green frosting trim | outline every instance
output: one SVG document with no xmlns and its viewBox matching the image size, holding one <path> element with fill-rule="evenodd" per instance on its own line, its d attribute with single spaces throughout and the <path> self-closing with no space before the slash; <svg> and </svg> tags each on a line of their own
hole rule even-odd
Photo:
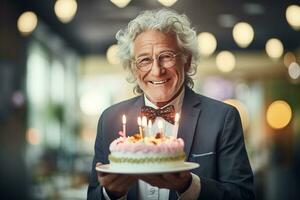
<svg viewBox="0 0 300 200">
<path fill-rule="evenodd" d="M 145 158 L 128 158 L 124 157 L 120 158 L 115 157 L 110 154 L 108 158 L 111 161 L 117 163 L 132 163 L 136 164 L 151 163 L 167 162 L 171 161 L 175 161 L 184 160 L 186 158 L 184 153 L 177 156 L 161 158 L 162 157 L 158 158 L 153 157 Z"/>
</svg>

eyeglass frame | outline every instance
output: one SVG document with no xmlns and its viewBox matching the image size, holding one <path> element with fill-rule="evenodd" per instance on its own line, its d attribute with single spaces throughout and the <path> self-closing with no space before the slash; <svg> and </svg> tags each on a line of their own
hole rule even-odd
<svg viewBox="0 0 300 200">
<path fill-rule="evenodd" d="M 153 55 L 152 57 L 150 56 L 141 57 L 141 59 L 145 58 L 149 58 L 151 59 L 151 63 L 149 63 L 149 67 L 146 67 L 147 70 L 143 70 L 140 66 L 139 68 L 137 62 L 139 58 L 135 59 L 133 59 L 131 60 L 135 67 L 139 70 L 143 72 L 147 72 L 151 70 L 153 66 L 154 60 L 158 60 L 157 61 L 160 67 L 166 68 L 166 69 L 174 67 L 176 63 L 176 57 L 182 54 L 182 52 L 178 52 L 176 53 L 172 51 L 167 51 L 163 52 L 153 58 Z M 172 60 L 170 61 L 174 62 L 174 64 L 167 67 L 163 66 L 163 64 L 159 61 L 159 57 L 164 54 L 166 53 L 171 53 L 172 55 Z"/>
</svg>

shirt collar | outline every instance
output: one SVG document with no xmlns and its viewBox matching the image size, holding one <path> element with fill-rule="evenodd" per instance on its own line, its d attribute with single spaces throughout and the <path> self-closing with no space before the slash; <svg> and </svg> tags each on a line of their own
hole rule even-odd
<svg viewBox="0 0 300 200">
<path fill-rule="evenodd" d="M 167 107 L 165 106 L 173 105 L 175 109 L 175 112 L 179 113 L 181 112 L 182 102 L 183 104 L 183 100 L 185 88 L 184 86 L 183 88 L 178 96 L 170 102 L 161 108 Z M 145 94 L 144 97 L 145 105 L 151 107 L 155 109 L 159 109 L 159 107 L 158 107 L 147 98 Z"/>
</svg>

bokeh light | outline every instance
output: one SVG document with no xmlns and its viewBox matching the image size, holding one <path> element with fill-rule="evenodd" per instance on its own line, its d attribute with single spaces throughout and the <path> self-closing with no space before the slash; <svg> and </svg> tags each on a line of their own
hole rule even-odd
<svg viewBox="0 0 300 200">
<path fill-rule="evenodd" d="M 129 4 L 131 0 L 110 0 L 113 4 L 120 8 L 124 8 L 125 7 Z"/>
<path fill-rule="evenodd" d="M 290 25 L 290 26 L 296 30 L 299 30 L 300 28 L 300 6 L 296 5 L 291 5 L 287 7 L 286 12 L 286 17 L 287 21 Z"/>
<path fill-rule="evenodd" d="M 76 13 L 77 9 L 77 4 L 76 0 L 58 0 L 55 2 L 54 9 L 55 13 L 58 18 L 61 22 L 66 23 L 70 22 L 74 17 Z"/>
<path fill-rule="evenodd" d="M 159 0 L 157 1 L 163 5 L 163 6 L 170 7 L 176 3 L 178 1 L 176 0 Z"/>
<path fill-rule="evenodd" d="M 286 102 L 281 100 L 277 100 L 277 101 L 272 102 L 269 106 L 267 110 L 266 118 L 269 125 L 271 127 L 275 129 L 280 129 L 286 127 L 290 121 L 292 117 L 292 111 L 290 105 Z"/>
<path fill-rule="evenodd" d="M 251 25 L 245 22 L 240 22 L 234 26 L 232 34 L 233 34 L 233 37 L 238 46 L 244 48 L 248 47 L 253 40 L 254 36 L 254 31 Z"/>
<path fill-rule="evenodd" d="M 40 142 L 40 134 L 38 130 L 34 128 L 28 128 L 27 132 L 26 133 L 26 139 L 28 143 L 32 145 L 36 145 L 40 144 L 41 140 Z"/>
<path fill-rule="evenodd" d="M 114 64 L 115 65 L 120 63 L 120 61 L 117 55 L 119 48 L 117 44 L 113 44 L 115 45 L 110 46 L 108 49 L 106 54 L 107 60 L 110 64 Z"/>
<path fill-rule="evenodd" d="M 296 58 L 295 54 L 291 52 L 286 52 L 288 53 L 285 53 L 283 60 L 285 66 L 288 67 L 289 67 L 292 62 L 296 62 Z"/>
<path fill-rule="evenodd" d="M 300 67 L 298 63 L 294 62 L 292 62 L 289 66 L 288 70 L 289 76 L 293 79 L 298 79 L 300 76 Z"/>
<path fill-rule="evenodd" d="M 283 53 L 284 49 L 282 42 L 278 39 L 276 38 L 272 38 L 267 41 L 265 49 L 268 56 L 274 59 L 277 59 L 281 57 Z"/>
<path fill-rule="evenodd" d="M 198 38 L 198 45 L 200 55 L 201 55 L 205 57 L 209 56 L 214 53 L 215 50 L 217 46 L 217 41 L 214 35 L 208 32 L 201 32 L 203 33 L 199 33 Z"/>
<path fill-rule="evenodd" d="M 220 52 L 219 52 L 216 58 L 216 64 L 219 70 L 223 72 L 229 72 L 233 70 L 235 66 L 236 62 L 236 60 L 233 54 L 229 51 L 222 51 Z"/>
<path fill-rule="evenodd" d="M 19 30 L 21 34 L 25 36 L 30 34 L 36 28 L 38 21 L 38 19 L 35 13 L 30 11 L 29 11 L 22 13 L 18 19 L 17 24 L 18 30 Z"/>
</svg>

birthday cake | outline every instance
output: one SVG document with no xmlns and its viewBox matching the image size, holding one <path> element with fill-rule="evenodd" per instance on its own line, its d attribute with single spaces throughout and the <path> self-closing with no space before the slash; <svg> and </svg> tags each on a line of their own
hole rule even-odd
<svg viewBox="0 0 300 200">
<path fill-rule="evenodd" d="M 141 137 L 139 133 L 132 136 L 124 137 L 120 137 L 116 139 L 111 143 L 109 148 L 110 150 L 109 160 L 110 162 L 111 168 L 118 169 L 126 169 L 130 168 L 131 170 L 138 169 L 144 167 L 154 169 L 164 169 L 168 167 L 172 167 L 183 164 L 185 159 L 184 146 L 184 142 L 181 138 L 177 138 L 169 136 L 165 136 L 164 134 L 158 133 L 155 136 Z"/>
</svg>

